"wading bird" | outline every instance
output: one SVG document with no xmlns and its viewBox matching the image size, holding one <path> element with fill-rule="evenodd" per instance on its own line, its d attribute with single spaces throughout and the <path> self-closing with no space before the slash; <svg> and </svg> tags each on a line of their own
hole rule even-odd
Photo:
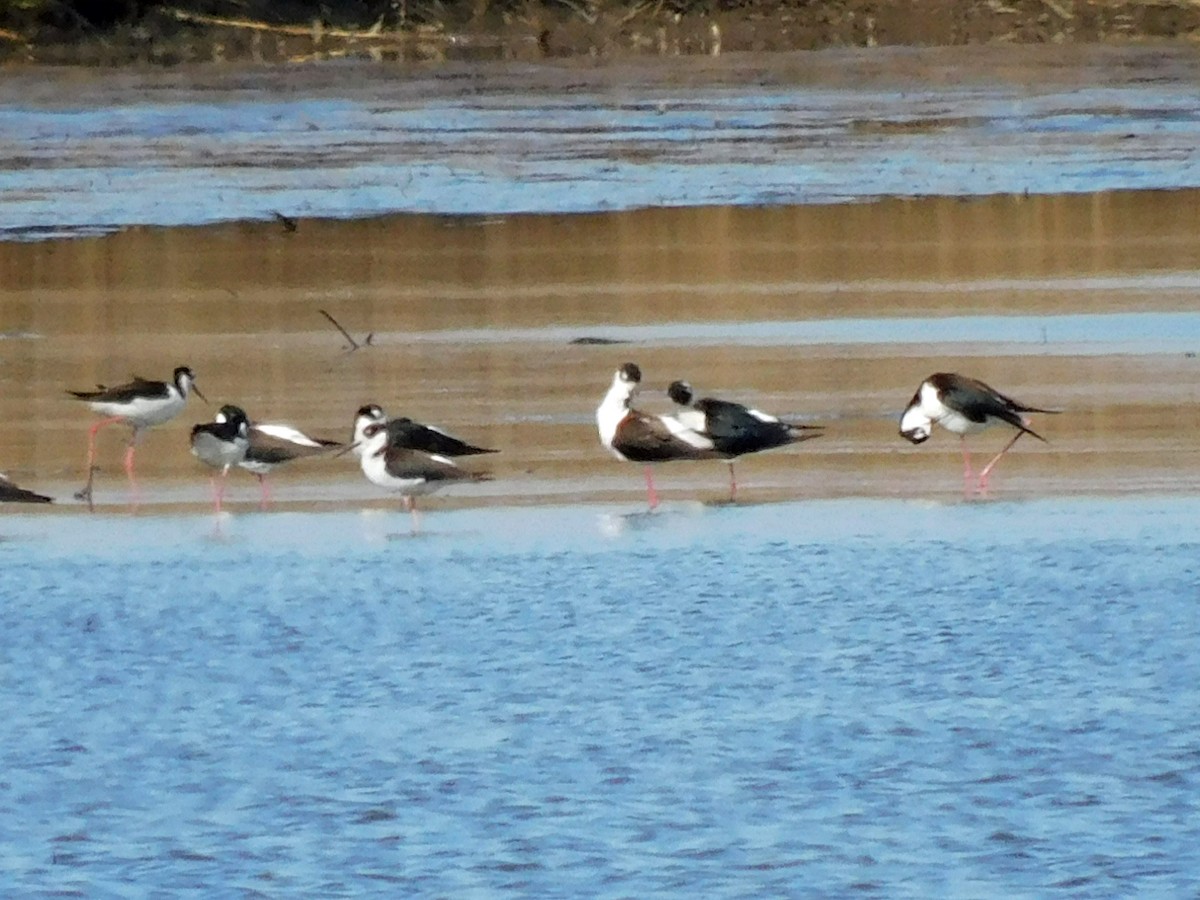
<svg viewBox="0 0 1200 900">
<path fill-rule="evenodd" d="M 920 444 L 930 437 L 935 424 L 959 436 L 964 462 L 964 494 L 970 494 L 973 478 L 977 493 L 986 494 L 989 476 L 998 462 L 1024 433 L 1042 441 L 1046 440 L 1030 428 L 1025 413 L 1053 413 L 1057 411 L 1028 406 L 1002 394 L 983 382 L 976 379 L 954 373 L 938 373 L 928 377 L 921 383 L 901 418 L 899 430 L 901 435 L 914 444 Z M 1017 429 L 1012 438 L 977 476 L 973 474 L 966 436 L 980 432 L 997 423 L 1004 423 Z"/>
<path fill-rule="evenodd" d="M 75 496 L 88 502 L 89 508 L 93 507 L 92 492 L 95 469 L 95 445 L 97 432 L 108 424 L 125 423 L 131 427 L 132 432 L 124 458 L 124 468 L 129 479 L 134 507 L 138 504 L 138 489 L 134 474 L 134 454 L 139 437 L 144 430 L 164 423 L 174 418 L 184 409 L 189 394 L 192 390 L 203 400 L 204 396 L 195 385 L 195 378 L 190 368 L 181 366 L 175 369 L 172 382 L 152 381 L 136 376 L 128 383 L 114 387 L 100 386 L 96 391 L 68 391 L 72 396 L 87 403 L 94 412 L 105 417 L 93 425 L 89 431 L 87 466 L 87 484 Z"/>
<path fill-rule="evenodd" d="M 411 513 L 413 533 L 417 532 L 420 520 L 415 498 L 428 494 L 453 483 L 490 480 L 490 474 L 465 471 L 448 457 L 401 445 L 394 440 L 386 423 L 372 423 L 363 428 L 360 452 L 362 473 L 372 483 L 402 495 L 405 508 Z"/>
<path fill-rule="evenodd" d="M 736 499 L 737 484 L 735 473 L 736 457 L 812 439 L 821 436 L 822 427 L 788 423 L 770 415 L 734 402 L 713 398 L 695 399 L 691 385 L 685 381 L 675 381 L 668 388 L 668 396 L 682 409 L 675 416 L 681 423 L 711 440 L 714 448 L 727 458 L 730 477 L 730 502 Z"/>
<path fill-rule="evenodd" d="M 352 445 L 356 454 L 361 455 L 365 429 L 372 424 L 386 424 L 389 441 L 406 448 L 449 457 L 454 457 L 494 453 L 499 451 L 470 444 L 436 427 L 416 422 L 406 417 L 388 419 L 381 407 L 375 404 L 361 406 L 356 415 Z"/>
<path fill-rule="evenodd" d="M 669 415 L 652 415 L 632 408 L 630 404 L 640 389 L 642 374 L 637 364 L 626 363 L 615 372 L 610 388 L 596 411 L 596 419 L 601 443 L 620 460 L 643 463 L 649 507 L 655 509 L 660 501 L 654 485 L 651 463 L 677 460 L 723 459 L 726 455 L 716 450 L 712 440 Z"/>
<path fill-rule="evenodd" d="M 249 445 L 244 457 L 236 464 L 256 475 L 260 486 L 260 509 L 265 511 L 269 505 L 270 493 L 267 477 L 274 469 L 291 461 L 322 454 L 341 447 L 341 442 L 313 438 L 288 425 L 275 423 L 250 423 L 248 433 Z"/>
<path fill-rule="evenodd" d="M 213 422 L 198 424 L 192 428 L 190 440 L 192 453 L 205 464 L 220 470 L 219 477 L 215 474 L 212 479 L 215 513 L 220 514 L 225 485 L 229 469 L 243 460 L 250 445 L 248 420 L 244 411 L 237 406 L 225 405 L 220 408 Z"/>
</svg>

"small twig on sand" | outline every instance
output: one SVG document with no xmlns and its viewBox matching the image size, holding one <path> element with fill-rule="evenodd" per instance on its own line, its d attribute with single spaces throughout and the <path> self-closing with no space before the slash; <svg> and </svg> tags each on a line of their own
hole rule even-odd
<svg viewBox="0 0 1200 900">
<path fill-rule="evenodd" d="M 273 211 L 273 216 L 283 227 L 287 233 L 293 233 L 297 231 L 298 227 L 298 223 L 296 219 L 285 215 L 278 211 Z"/>
<path fill-rule="evenodd" d="M 353 352 L 363 347 L 372 346 L 374 333 L 370 331 L 362 343 L 359 343 L 330 313 L 323 309 L 317 310 L 346 338 L 350 345 L 349 352 Z"/>
</svg>

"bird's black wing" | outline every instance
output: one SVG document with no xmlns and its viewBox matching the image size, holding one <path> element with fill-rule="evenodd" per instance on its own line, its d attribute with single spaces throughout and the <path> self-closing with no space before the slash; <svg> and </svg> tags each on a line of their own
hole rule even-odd
<svg viewBox="0 0 1200 900">
<path fill-rule="evenodd" d="M 1050 412 L 1022 404 L 1003 394 L 983 382 L 964 376 L 956 376 L 946 379 L 939 387 L 945 405 L 959 410 L 970 420 L 982 424 L 989 418 L 999 419 L 1044 442 L 1045 438 L 1028 427 L 1021 416 L 1021 412 Z"/>
<path fill-rule="evenodd" d="M 397 418 L 389 421 L 387 426 L 390 444 L 402 448 L 407 448 L 450 457 L 472 455 L 499 452 L 493 449 L 472 445 L 439 429 L 416 422 L 408 418 Z"/>
</svg>

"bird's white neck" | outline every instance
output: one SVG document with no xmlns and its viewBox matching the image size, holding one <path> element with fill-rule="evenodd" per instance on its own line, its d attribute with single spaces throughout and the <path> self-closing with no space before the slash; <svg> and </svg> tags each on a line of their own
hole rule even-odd
<svg viewBox="0 0 1200 900">
<path fill-rule="evenodd" d="M 611 448 L 618 426 L 628 413 L 630 399 L 637 386 L 632 383 L 623 381 L 618 374 L 597 410 L 596 417 L 601 442 Z"/>
</svg>

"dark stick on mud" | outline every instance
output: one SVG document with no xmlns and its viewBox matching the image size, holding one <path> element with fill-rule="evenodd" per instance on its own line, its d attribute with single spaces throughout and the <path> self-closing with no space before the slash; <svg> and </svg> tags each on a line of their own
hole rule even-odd
<svg viewBox="0 0 1200 900">
<path fill-rule="evenodd" d="M 298 223 L 296 219 L 285 215 L 278 211 L 273 211 L 273 215 L 277 221 L 281 224 L 287 233 L 295 233 L 298 228 Z"/>
<path fill-rule="evenodd" d="M 366 346 L 371 346 L 374 335 L 374 332 L 369 333 L 362 343 L 357 342 L 346 329 L 329 313 L 323 309 L 318 310 L 347 340 L 350 343 L 349 352 L 353 352 Z"/>
</svg>

